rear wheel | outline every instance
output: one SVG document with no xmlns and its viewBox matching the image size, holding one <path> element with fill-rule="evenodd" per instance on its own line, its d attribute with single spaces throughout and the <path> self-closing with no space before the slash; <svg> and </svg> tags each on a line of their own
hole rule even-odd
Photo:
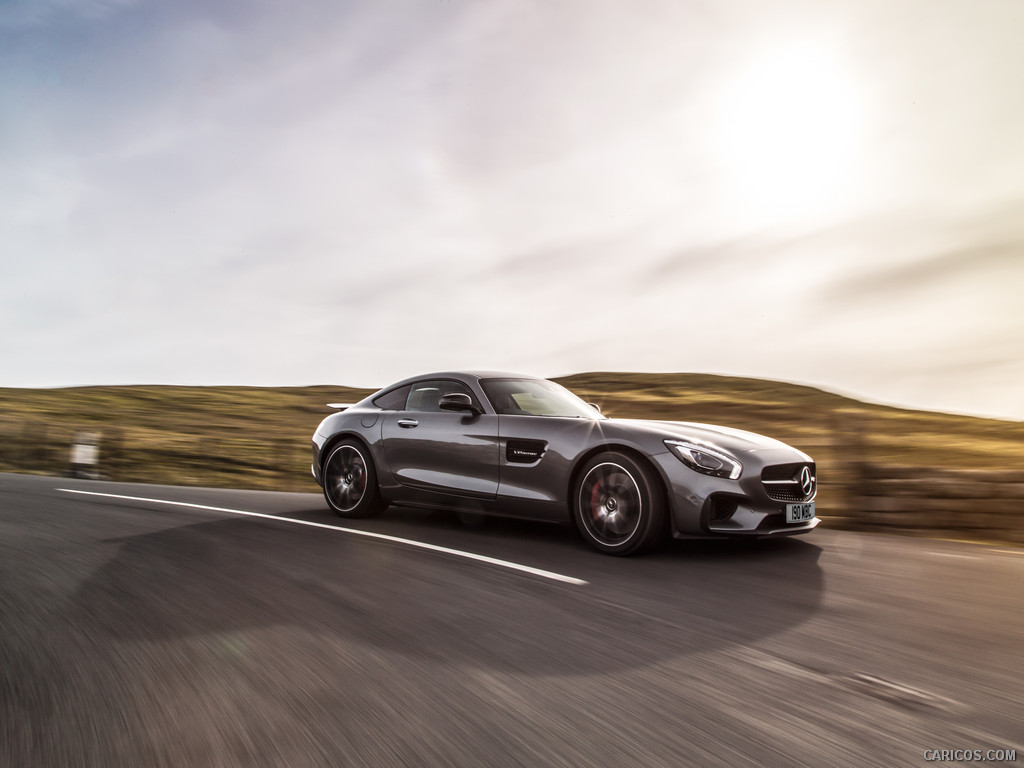
<svg viewBox="0 0 1024 768">
<path fill-rule="evenodd" d="M 661 541 L 665 527 L 666 509 L 662 487 L 653 470 L 629 456 L 618 452 L 606 452 L 593 457 L 582 467 L 574 494 L 574 516 L 577 526 L 586 542 L 603 553 L 621 556 L 635 554 L 651 549 Z"/>
<path fill-rule="evenodd" d="M 325 498 L 333 511 L 340 516 L 348 518 L 368 517 L 378 514 L 384 509 L 385 505 L 380 499 L 374 466 L 367 449 L 355 440 L 343 440 L 332 448 L 323 466 L 323 486 Z"/>
</svg>

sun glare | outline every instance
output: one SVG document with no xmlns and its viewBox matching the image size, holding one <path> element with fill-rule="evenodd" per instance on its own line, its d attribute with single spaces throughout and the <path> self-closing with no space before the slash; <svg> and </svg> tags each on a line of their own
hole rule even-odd
<svg viewBox="0 0 1024 768">
<path fill-rule="evenodd" d="M 713 122 L 713 154 L 723 187 L 724 203 L 735 210 L 736 217 L 753 224 L 774 224 L 815 217 L 840 207 L 852 194 L 863 145 L 863 105 L 855 82 L 830 49 L 811 46 L 793 46 L 761 53 L 750 58 L 718 94 L 717 113 Z"/>
</svg>

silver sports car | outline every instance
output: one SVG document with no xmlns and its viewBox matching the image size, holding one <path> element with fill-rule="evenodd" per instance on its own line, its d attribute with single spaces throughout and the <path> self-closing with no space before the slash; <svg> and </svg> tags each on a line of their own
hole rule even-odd
<svg viewBox="0 0 1024 768">
<path fill-rule="evenodd" d="M 414 377 L 392 385 L 351 406 L 333 405 L 339 411 L 324 419 L 314 434 L 312 471 L 333 511 L 344 518 L 374 516 L 391 503 L 423 506 L 550 521 L 574 521 L 584 539 L 598 551 L 626 556 L 650 549 L 669 534 L 678 538 L 804 534 L 819 524 L 815 515 L 816 467 L 811 457 L 781 442 L 747 431 L 696 423 L 608 418 L 557 383 L 531 376 L 493 372 L 445 372 Z"/>
</svg>

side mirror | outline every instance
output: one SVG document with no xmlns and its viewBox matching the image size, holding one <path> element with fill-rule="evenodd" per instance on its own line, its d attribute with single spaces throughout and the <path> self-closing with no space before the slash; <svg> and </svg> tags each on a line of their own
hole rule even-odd
<svg viewBox="0 0 1024 768">
<path fill-rule="evenodd" d="M 587 404 L 594 409 L 599 413 L 601 413 L 601 406 L 595 403 L 591 402 Z"/>
<path fill-rule="evenodd" d="M 482 411 L 474 405 L 470 396 L 463 393 L 451 393 L 443 396 L 439 402 L 439 408 L 444 411 L 455 411 L 460 412 L 469 411 L 475 415 Z"/>
</svg>

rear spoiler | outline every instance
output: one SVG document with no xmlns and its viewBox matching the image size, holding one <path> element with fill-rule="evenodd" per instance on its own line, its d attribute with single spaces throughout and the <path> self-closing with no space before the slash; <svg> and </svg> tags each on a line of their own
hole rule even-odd
<svg viewBox="0 0 1024 768">
<path fill-rule="evenodd" d="M 328 403 L 327 407 L 340 411 L 343 411 L 353 406 L 353 404 L 335 403 Z"/>
</svg>

